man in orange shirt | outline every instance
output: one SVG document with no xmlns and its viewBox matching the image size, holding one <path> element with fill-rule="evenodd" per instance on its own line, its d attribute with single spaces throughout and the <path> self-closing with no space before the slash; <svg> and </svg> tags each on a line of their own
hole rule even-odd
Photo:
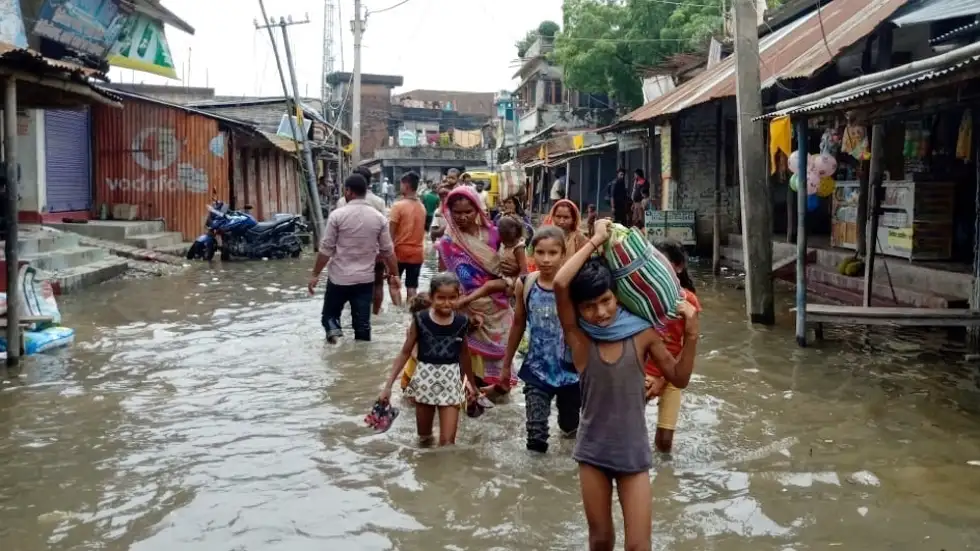
<svg viewBox="0 0 980 551">
<path fill-rule="evenodd" d="M 389 225 L 400 277 L 404 277 L 408 300 L 412 299 L 417 293 L 420 272 L 424 257 L 424 249 L 426 209 L 417 196 L 420 178 L 415 172 L 408 172 L 401 177 L 400 184 L 402 196 L 389 210 Z"/>
</svg>

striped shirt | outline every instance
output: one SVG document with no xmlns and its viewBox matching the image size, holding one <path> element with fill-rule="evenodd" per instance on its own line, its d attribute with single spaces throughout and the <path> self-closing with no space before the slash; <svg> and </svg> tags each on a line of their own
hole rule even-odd
<svg viewBox="0 0 980 551">
<path fill-rule="evenodd" d="M 387 219 L 364 199 L 356 199 L 331 213 L 326 224 L 326 230 L 320 246 L 320 253 L 329 256 L 331 260 L 328 266 L 328 280 L 335 285 L 352 285 L 374 282 L 376 258 L 381 254 L 393 254 L 393 246 L 389 230 Z"/>
</svg>

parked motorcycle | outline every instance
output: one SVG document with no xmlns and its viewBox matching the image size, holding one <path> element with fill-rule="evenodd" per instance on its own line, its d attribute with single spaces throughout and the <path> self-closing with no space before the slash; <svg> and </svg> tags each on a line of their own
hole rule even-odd
<svg viewBox="0 0 980 551">
<path fill-rule="evenodd" d="M 209 209 L 205 225 L 208 231 L 197 238 L 187 253 L 187 258 L 191 260 L 197 259 L 212 260 L 216 252 L 220 250 L 222 260 L 238 257 L 252 259 L 298 257 L 302 250 L 302 243 L 298 234 L 309 229 L 299 216 L 283 214 L 270 221 L 259 222 L 248 212 L 231 210 L 221 201 L 216 201 Z"/>
</svg>

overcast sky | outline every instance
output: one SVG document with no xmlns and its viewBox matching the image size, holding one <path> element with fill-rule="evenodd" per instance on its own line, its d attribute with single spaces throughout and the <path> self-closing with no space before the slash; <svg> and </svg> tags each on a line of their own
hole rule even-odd
<svg viewBox="0 0 980 551">
<path fill-rule="evenodd" d="M 404 76 L 404 91 L 421 88 L 447 90 L 492 92 L 511 87 L 516 55 L 515 42 L 545 18 L 561 22 L 561 0 L 412 0 L 390 11 L 379 12 L 401 0 L 363 0 L 368 11 L 380 11 L 368 17 L 363 44 L 362 71 Z M 258 0 L 164 0 L 163 4 L 197 30 L 193 36 L 167 26 L 167 34 L 179 76 L 191 73 L 181 82 L 114 67 L 109 74 L 112 81 L 214 87 L 220 95 L 281 95 L 281 88 L 267 31 L 256 32 L 252 21 L 260 16 Z M 308 12 L 311 23 L 289 27 L 300 88 L 304 95 L 319 97 L 322 56 L 324 0 L 265 0 L 269 16 L 291 16 L 301 21 Z M 333 0 L 342 22 L 334 31 L 335 70 L 352 70 L 353 53 L 350 23 L 353 13 L 353 0 Z"/>
</svg>

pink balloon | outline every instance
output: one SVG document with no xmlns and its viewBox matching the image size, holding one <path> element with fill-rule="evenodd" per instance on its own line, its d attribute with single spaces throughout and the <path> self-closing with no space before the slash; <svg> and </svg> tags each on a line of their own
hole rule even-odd
<svg viewBox="0 0 980 551">
<path fill-rule="evenodd" d="M 798 171 L 799 153 L 797 149 L 790 154 L 788 158 L 788 167 L 791 173 L 795 175 Z"/>
<path fill-rule="evenodd" d="M 820 180 L 821 178 L 819 174 L 816 170 L 810 169 L 807 173 L 807 193 L 810 195 L 816 194 L 819 189 Z"/>
<path fill-rule="evenodd" d="M 818 173 L 822 177 L 831 177 L 836 173 L 837 163 L 833 156 L 826 154 L 821 154 L 816 159 L 814 165 Z"/>
</svg>

